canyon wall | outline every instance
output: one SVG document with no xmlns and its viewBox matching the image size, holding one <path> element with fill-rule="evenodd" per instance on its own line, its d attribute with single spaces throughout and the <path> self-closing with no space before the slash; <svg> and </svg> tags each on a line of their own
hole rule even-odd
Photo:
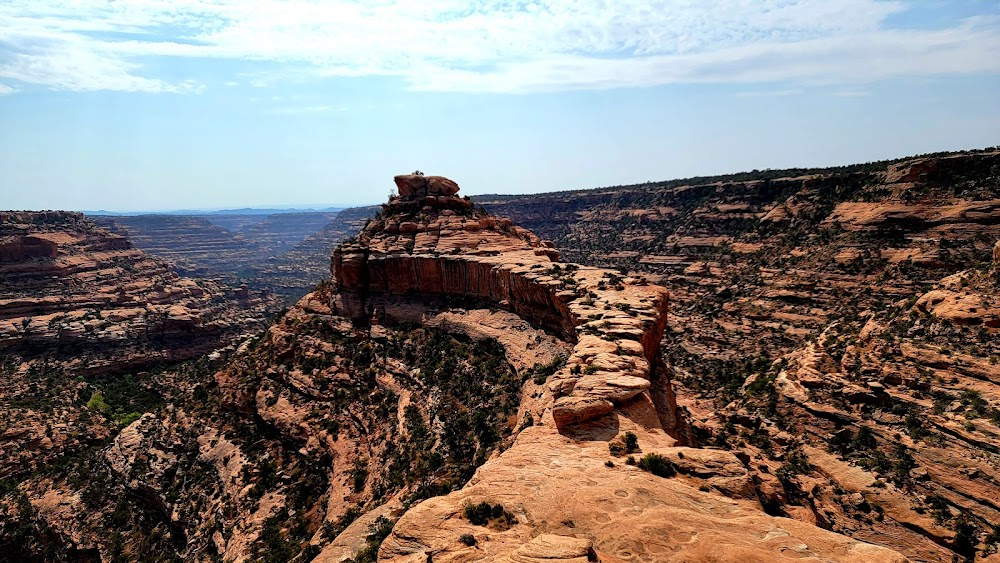
<svg viewBox="0 0 1000 563">
<path fill-rule="evenodd" d="M 558 255 L 535 236 L 462 203 L 455 183 L 441 177 L 397 176 L 399 193 L 354 241 L 340 246 L 331 260 L 335 289 L 330 310 L 353 318 L 355 325 L 373 330 L 407 302 L 425 302 L 424 320 L 472 300 L 512 312 L 560 337 L 572 347 L 564 361 L 545 376 L 543 388 L 527 386 L 522 397 L 523 420 L 512 446 L 488 460 L 462 489 L 421 502 L 403 514 L 379 549 L 379 561 L 473 560 L 548 561 L 699 559 L 709 557 L 726 562 L 753 559 L 785 560 L 806 554 L 846 561 L 904 561 L 900 555 L 790 520 L 775 519 L 763 512 L 744 465 L 730 453 L 682 447 L 687 435 L 660 357 L 660 344 L 667 321 L 668 291 L 638 276 L 557 261 Z M 624 440 L 636 440 L 646 457 L 641 465 L 657 460 L 677 470 L 658 472 L 612 461 Z M 478 522 L 469 515 L 470 506 L 486 506 L 493 514 Z M 333 546 L 320 553 L 318 561 L 336 561 L 344 551 Z M 694 499 L 692 486 L 707 493 Z M 775 537 L 762 531 L 780 529 Z"/>
<path fill-rule="evenodd" d="M 97 224 L 115 232 L 127 235 L 141 250 L 167 261 L 183 275 L 215 280 L 237 285 L 245 283 L 251 291 L 268 291 L 286 300 L 285 305 L 293 303 L 326 277 L 328 260 L 334 246 L 357 232 L 374 210 L 359 208 L 340 212 L 294 212 L 265 215 L 249 215 L 236 212 L 198 215 L 93 216 Z"/>
<path fill-rule="evenodd" d="M 50 461 L 106 439 L 109 429 L 100 419 L 90 417 L 85 405 L 94 397 L 93 408 L 107 408 L 109 417 L 114 414 L 90 383 L 96 379 L 112 378 L 203 355 L 227 344 L 231 338 L 263 326 L 263 302 L 237 298 L 235 291 L 211 282 L 180 278 L 166 263 L 138 251 L 126 238 L 103 230 L 77 212 L 0 212 L 0 394 L 5 400 L 0 412 L 0 479 L 12 478 L 37 469 Z M 117 415 L 128 417 L 134 408 Z"/>
<path fill-rule="evenodd" d="M 215 283 L 181 278 L 163 261 L 151 258 L 136 248 L 124 237 L 101 229 L 78 213 L 66 212 L 0 212 L 0 347 L 31 344 L 39 346 L 85 342 L 92 346 L 99 342 L 132 344 L 150 337 L 164 338 L 181 337 L 171 354 L 181 358 L 204 352 L 219 343 L 221 334 L 240 329 L 252 309 L 261 303 L 250 300 L 240 300 Z M 196 345 L 199 334 L 208 338 L 202 345 Z M 219 302 L 228 298 L 232 299 L 231 305 Z"/>
</svg>

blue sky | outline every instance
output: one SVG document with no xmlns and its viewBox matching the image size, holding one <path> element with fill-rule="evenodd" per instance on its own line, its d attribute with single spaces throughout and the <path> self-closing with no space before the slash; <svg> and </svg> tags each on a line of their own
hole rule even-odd
<svg viewBox="0 0 1000 563">
<path fill-rule="evenodd" d="M 757 0 L 478 1 L 144 0 L 115 1 L 7 0 L 0 5 L 0 208 L 133 210 L 378 203 L 392 188 L 391 176 L 417 169 L 454 178 L 464 194 L 533 192 L 584 188 L 762 168 L 845 164 L 933 151 L 1000 145 L 1000 3 L 991 1 Z"/>
</svg>

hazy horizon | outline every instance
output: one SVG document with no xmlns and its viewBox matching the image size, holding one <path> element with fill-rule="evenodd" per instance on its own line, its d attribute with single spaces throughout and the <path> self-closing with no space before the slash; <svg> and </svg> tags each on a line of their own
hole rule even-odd
<svg viewBox="0 0 1000 563">
<path fill-rule="evenodd" d="M 283 204 L 235 207 L 229 206 L 205 208 L 165 209 L 76 209 L 68 210 L 97 215 L 102 213 L 135 215 L 146 214 L 201 214 L 224 213 L 236 214 L 244 210 L 282 212 L 286 213 L 305 212 L 335 212 L 352 208 L 374 206 L 384 203 L 386 199 L 350 205 L 340 204 Z M 651 179 L 647 181 L 622 184 L 610 184 L 599 186 L 590 186 L 572 187 L 554 190 L 543 190 L 519 193 L 508 193 L 498 192 L 475 194 L 461 194 L 476 197 L 525 195 L 594 190 L 617 186 L 639 185 L 646 183 L 667 182 L 707 176 L 725 176 L 752 172 L 756 170 L 776 170 L 810 168 L 833 168 L 871 162 L 889 161 L 901 158 L 916 157 L 930 153 L 918 153 L 852 162 L 833 163 L 805 166 L 790 166 L 777 168 L 740 170 L 708 174 L 698 174 L 683 177 Z M 951 152 L 974 151 L 995 148 L 995 146 L 985 146 L 983 147 L 967 147 L 934 152 Z"/>
<path fill-rule="evenodd" d="M 137 0 L 126 5 L 97 1 L 73 8 L 54 0 L 17 0 L 0 6 L 0 208 L 81 209 L 122 212 L 264 207 L 346 207 L 381 203 L 392 188 L 392 176 L 418 169 L 456 179 L 465 195 L 539 193 L 766 169 L 836 166 L 932 152 L 981 148 L 1000 144 L 1000 4 L 969 1 L 787 0 L 705 3 L 628 0 L 611 4 L 551 1 L 517 4 L 488 1 L 471 7 L 456 1 L 363 5 L 345 1 L 230 5 L 218 0 Z"/>
</svg>

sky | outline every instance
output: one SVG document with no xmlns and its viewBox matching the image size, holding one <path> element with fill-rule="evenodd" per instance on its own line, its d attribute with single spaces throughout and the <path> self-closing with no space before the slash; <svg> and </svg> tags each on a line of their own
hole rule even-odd
<svg viewBox="0 0 1000 563">
<path fill-rule="evenodd" d="M 3 0 L 0 4 L 0 209 L 102 209 L 118 211 L 375 204 L 387 199 L 394 175 L 416 170 L 448 176 L 462 185 L 462 194 L 525 193 L 597 187 L 757 169 L 848 164 L 944 150 L 1000 145 L 1000 1 L 770 0 L 479 0 L 471 3 L 454 0 Z"/>
</svg>

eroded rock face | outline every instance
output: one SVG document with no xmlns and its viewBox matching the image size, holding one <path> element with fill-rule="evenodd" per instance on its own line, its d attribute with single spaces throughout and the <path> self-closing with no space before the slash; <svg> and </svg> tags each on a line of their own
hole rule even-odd
<svg viewBox="0 0 1000 563">
<path fill-rule="evenodd" d="M 748 486 L 746 471 L 731 453 L 705 451 L 718 465 L 691 457 L 691 449 L 672 449 L 662 432 L 645 432 L 626 415 L 616 417 L 615 423 L 636 432 L 644 452 L 680 453 L 689 464 L 677 478 L 662 478 L 625 464 L 607 467 L 607 442 L 600 440 L 569 441 L 541 425 L 523 431 L 512 448 L 482 467 L 464 489 L 447 496 L 428 500 L 405 513 L 381 548 L 379 561 L 422 562 L 428 559 L 451 561 L 487 560 L 492 561 L 624 561 L 636 558 L 651 561 L 761 561 L 826 560 L 865 562 L 903 562 L 907 559 L 887 549 L 859 542 L 805 523 L 766 515 L 755 499 L 728 498 L 709 489 L 698 473 L 709 475 L 725 466 L 735 466 Z M 501 505 L 515 517 L 509 530 L 473 524 L 463 516 L 464 506 L 482 502 Z M 476 539 L 474 547 L 459 540 L 465 533 Z"/>
<path fill-rule="evenodd" d="M 8 398 L 0 409 L 0 479 L 25 474 L 69 453 L 107 440 L 114 427 L 97 409 L 111 416 L 111 410 L 95 399 L 90 408 L 85 406 L 97 392 L 85 379 L 139 371 L 153 365 L 195 357 L 225 345 L 233 337 L 262 325 L 263 303 L 249 298 L 237 306 L 224 298 L 226 289 L 213 282 L 192 280 L 178 276 L 167 263 L 144 254 L 123 237 L 98 227 L 78 212 L 0 212 L 0 396 Z"/>
<path fill-rule="evenodd" d="M 459 190 L 459 186 L 452 180 L 439 176 L 427 176 L 412 174 L 410 175 L 399 175 L 394 178 L 400 197 L 404 198 L 408 198 L 428 196 L 455 196 Z"/>
<path fill-rule="evenodd" d="M 192 215 L 90 216 L 98 225 L 117 234 L 123 234 L 138 248 L 151 255 L 167 260 L 181 275 L 223 281 L 231 286 L 246 282 L 258 299 L 263 289 L 289 301 L 275 304 L 274 310 L 290 305 L 328 276 L 329 253 L 332 247 L 356 233 L 375 211 L 369 207 L 339 212 L 301 212 L 266 215 L 248 215 L 233 213 L 200 216 Z"/>
<path fill-rule="evenodd" d="M 171 352 L 179 359 L 205 352 L 218 345 L 223 334 L 239 329 L 259 301 L 247 300 L 238 308 L 219 303 L 225 290 L 215 283 L 181 278 L 164 263 L 134 248 L 126 238 L 97 227 L 80 213 L 62 212 L 0 212 L 0 348 L 26 344 L 49 345 L 85 342 L 89 347 L 98 343 L 134 343 L 152 336 L 179 339 Z M 137 358 L 118 358 L 127 362 Z"/>
<path fill-rule="evenodd" d="M 332 260 L 332 272 L 339 290 L 335 309 L 365 322 L 379 304 L 390 298 L 407 296 L 475 298 L 499 304 L 554 331 L 576 345 L 565 366 L 555 374 L 550 385 L 556 403 L 553 411 L 557 425 L 564 427 L 609 414 L 615 406 L 649 390 L 651 372 L 658 361 L 659 346 L 666 320 L 667 293 L 664 288 L 610 271 L 557 262 L 558 252 L 529 232 L 470 207 L 462 213 L 455 213 L 458 185 L 444 177 L 408 175 L 395 177 L 401 195 L 385 206 L 383 216 L 369 223 L 356 242 L 337 247 Z"/>
<path fill-rule="evenodd" d="M 996 304 L 993 299 L 968 291 L 955 291 L 947 289 L 935 289 L 921 296 L 916 303 L 917 309 L 957 324 L 970 325 L 984 325 L 991 328 L 1000 328 L 1000 305 Z"/>
</svg>

